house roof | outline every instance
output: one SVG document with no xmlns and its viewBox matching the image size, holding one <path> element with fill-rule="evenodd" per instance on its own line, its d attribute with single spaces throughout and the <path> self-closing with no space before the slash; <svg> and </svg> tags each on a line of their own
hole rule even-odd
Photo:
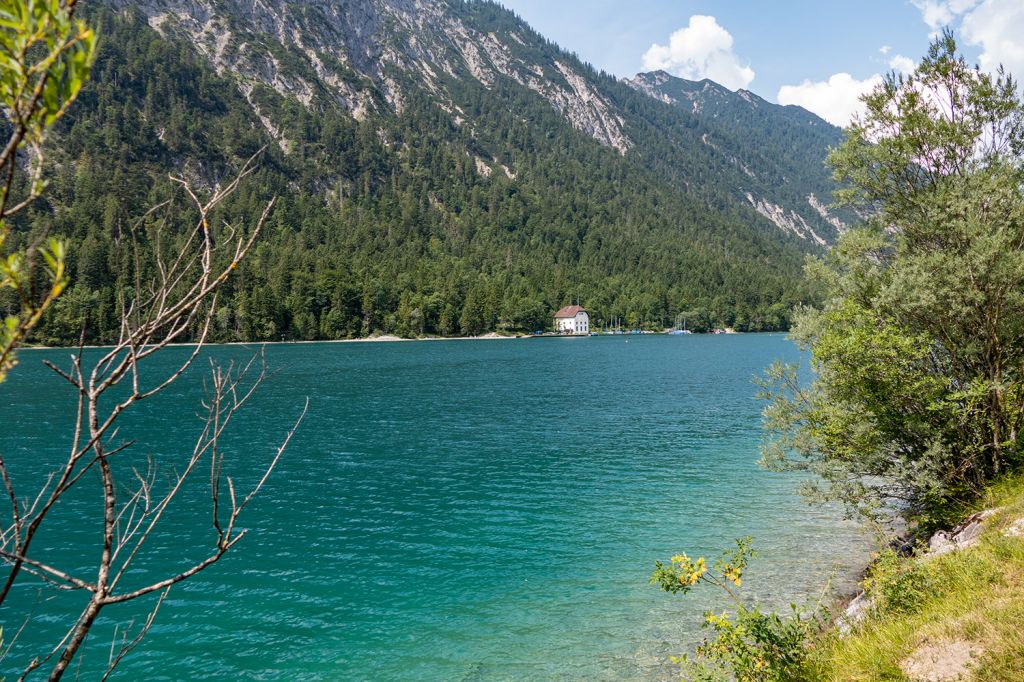
<svg viewBox="0 0 1024 682">
<path fill-rule="evenodd" d="M 561 308 L 555 315 L 555 319 L 566 318 L 573 318 L 581 312 L 586 312 L 582 306 L 576 305 L 572 305 Z"/>
</svg>

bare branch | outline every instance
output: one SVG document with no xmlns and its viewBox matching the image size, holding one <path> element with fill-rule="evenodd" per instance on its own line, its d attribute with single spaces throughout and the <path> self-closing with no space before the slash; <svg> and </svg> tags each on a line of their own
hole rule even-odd
<svg viewBox="0 0 1024 682">
<path fill-rule="evenodd" d="M 106 671 L 100 681 L 105 682 L 113 672 L 116 667 L 124 658 L 128 654 L 137 647 L 149 632 L 155 621 L 156 616 L 169 593 L 170 589 L 168 587 L 159 597 L 154 607 L 148 615 L 140 630 L 130 642 L 124 638 L 120 648 L 116 655 L 112 652 L 116 643 L 116 637 L 112 642 L 110 658 L 108 660 L 108 666 Z"/>
<path fill-rule="evenodd" d="M 130 230 L 136 282 L 132 295 L 122 298 L 119 339 L 85 370 L 84 363 L 84 332 L 69 370 L 45 363 L 76 392 L 75 425 L 69 457 L 49 477 L 30 504 L 19 503 L 2 458 L 0 474 L 12 506 L 12 525 L 4 532 L 1 557 L 12 567 L 0 591 L 1 605 L 22 570 L 65 588 L 87 590 L 93 596 L 61 642 L 47 656 L 31 661 L 23 677 L 60 654 L 50 678 L 59 679 L 75 659 L 100 611 L 110 604 L 121 603 L 156 592 L 164 592 L 143 627 L 130 642 L 126 633 L 118 646 L 112 646 L 107 676 L 148 632 L 169 588 L 217 561 L 247 533 L 234 531 L 238 516 L 251 499 L 262 489 L 307 410 L 308 404 L 254 488 L 239 505 L 229 477 L 231 509 L 226 526 L 219 524 L 219 485 L 224 461 L 218 443 L 237 412 L 246 404 L 267 375 L 264 360 L 254 380 L 248 381 L 255 357 L 240 372 L 214 367 L 207 417 L 183 470 L 175 475 L 167 492 L 155 494 L 157 463 L 151 460 L 145 473 L 130 467 L 132 484 L 121 501 L 114 457 L 135 443 L 130 440 L 116 447 L 108 445 L 116 436 L 120 416 L 134 404 L 158 394 L 178 380 L 196 363 L 210 332 L 220 287 L 253 248 L 276 202 L 269 201 L 247 235 L 225 222 L 220 248 L 230 244 L 222 257 L 211 230 L 210 212 L 238 188 L 240 181 L 255 170 L 255 154 L 227 184 L 214 190 L 204 201 L 184 179 L 175 179 L 199 213 L 198 221 L 184 236 L 184 245 L 167 260 L 162 237 L 173 207 L 168 202 L 152 207 Z M 206 558 L 181 571 L 148 585 L 118 595 L 115 590 L 204 456 L 211 459 L 211 504 L 216 534 L 214 549 Z M 102 546 L 95 582 L 87 582 L 30 557 L 29 550 L 41 524 L 64 494 L 84 480 L 86 473 L 98 471 L 104 508 Z M 143 386 L 142 363 L 157 352 L 191 335 L 195 343 L 189 355 L 150 386 Z M 139 234 L 161 209 L 169 213 L 155 223 L 154 264 L 152 279 L 142 281 L 144 266 Z M 110 404 L 108 391 L 125 383 L 128 392 Z M 215 267 L 215 256 L 225 264 Z"/>
</svg>

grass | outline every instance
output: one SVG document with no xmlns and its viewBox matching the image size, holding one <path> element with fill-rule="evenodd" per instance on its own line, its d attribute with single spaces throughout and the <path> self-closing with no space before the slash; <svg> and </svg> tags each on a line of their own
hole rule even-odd
<svg viewBox="0 0 1024 682">
<path fill-rule="evenodd" d="M 991 487 L 977 509 L 1001 508 L 999 512 L 987 520 L 985 531 L 977 546 L 932 558 L 899 558 L 890 553 L 881 555 L 866 584 L 875 604 L 868 618 L 852 633 L 842 638 L 832 630 L 814 643 L 807 678 L 833 681 L 910 680 L 901 667 L 922 646 L 966 641 L 979 653 L 970 667 L 969 679 L 1020 682 L 1024 674 L 1024 538 L 1006 538 L 1001 531 L 1012 522 L 1024 517 L 1024 475 L 1005 479 Z"/>
</svg>

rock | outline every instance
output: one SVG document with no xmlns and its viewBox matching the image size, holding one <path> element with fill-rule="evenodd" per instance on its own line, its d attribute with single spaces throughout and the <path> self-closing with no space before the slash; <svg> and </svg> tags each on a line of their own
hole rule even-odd
<svg viewBox="0 0 1024 682">
<path fill-rule="evenodd" d="M 930 538 L 928 545 L 929 549 L 928 553 L 932 556 L 940 556 L 958 549 L 953 541 L 950 533 L 945 531 L 939 531 Z"/>
<path fill-rule="evenodd" d="M 1024 518 L 1019 518 L 1008 526 L 1003 532 L 1004 535 L 1008 537 L 1020 538 L 1024 538 Z"/>
<path fill-rule="evenodd" d="M 866 596 L 865 592 L 861 592 L 851 601 L 844 612 L 836 621 L 836 627 L 841 635 L 846 635 L 865 618 L 867 614 L 873 606 L 872 600 Z"/>
<path fill-rule="evenodd" d="M 156 31 L 188 39 L 218 72 L 236 74 L 241 90 L 269 132 L 276 138 L 281 134 L 281 123 L 263 115 L 251 91 L 258 82 L 312 109 L 318 92 L 326 93 L 360 121 L 381 108 L 369 83 L 399 112 L 411 94 L 389 74 L 396 71 L 409 75 L 444 102 L 456 126 L 463 120 L 448 84 L 464 71 L 489 89 L 503 75 L 543 97 L 571 126 L 624 155 L 635 144 L 626 134 L 627 123 L 613 101 L 594 87 L 595 79 L 556 59 L 553 64 L 531 60 L 520 47 L 536 47 L 533 37 L 480 32 L 447 2 L 414 0 L 305 0 L 301 3 L 242 0 L 106 0 L 113 8 L 136 8 Z M 277 59 L 282 52 L 298 53 L 300 58 L 289 63 Z"/>
<path fill-rule="evenodd" d="M 999 509 L 990 509 L 971 515 L 951 531 L 939 531 L 932 536 L 929 541 L 929 555 L 935 557 L 954 551 L 964 549 L 976 545 L 984 529 L 984 521 L 999 511 Z"/>
<path fill-rule="evenodd" d="M 977 645 L 966 641 L 947 641 L 945 642 L 926 643 L 918 648 L 901 666 L 904 673 L 915 682 L 942 682 L 967 679 L 972 662 L 981 655 L 982 651 Z"/>
<path fill-rule="evenodd" d="M 916 547 L 916 543 L 913 535 L 908 535 L 904 536 L 898 537 L 888 544 L 888 547 L 902 557 L 908 557 L 913 555 Z"/>
</svg>

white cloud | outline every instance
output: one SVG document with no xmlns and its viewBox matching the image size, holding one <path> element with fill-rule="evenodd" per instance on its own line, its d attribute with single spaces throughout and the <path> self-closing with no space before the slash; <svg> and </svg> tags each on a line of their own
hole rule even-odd
<svg viewBox="0 0 1024 682">
<path fill-rule="evenodd" d="M 984 70 L 992 72 L 1001 64 L 1019 80 L 1024 78 L 1024 4 L 1017 0 L 987 0 L 964 16 L 961 27 L 961 35 L 968 44 L 980 46 L 982 51 L 979 57 L 979 66 Z"/>
<path fill-rule="evenodd" d="M 892 69 L 900 73 L 909 74 L 915 70 L 917 65 L 914 60 L 903 55 L 897 54 L 888 61 L 888 66 Z"/>
<path fill-rule="evenodd" d="M 934 32 L 952 23 L 959 16 L 976 5 L 979 0 L 911 0 L 912 4 L 921 11 L 923 20 Z"/>
<path fill-rule="evenodd" d="M 1024 4 L 1021 0 L 911 0 L 912 4 L 920 10 L 923 20 L 931 30 L 933 38 L 944 27 L 956 28 L 961 44 L 981 48 L 978 62 L 983 71 L 994 72 L 1000 64 L 1020 82 L 1024 81 Z M 868 92 L 881 82 L 882 76 L 875 74 L 863 80 L 854 79 L 849 73 L 837 73 L 825 81 L 812 82 L 807 80 L 800 84 L 783 86 L 777 96 L 778 103 L 800 105 L 837 125 L 847 125 L 854 115 L 864 109 L 858 98 Z M 889 68 L 901 73 L 911 73 L 916 67 L 916 61 L 900 54 L 889 56 L 893 48 L 886 45 L 879 48 L 879 53 L 886 57 Z"/>
<path fill-rule="evenodd" d="M 780 88 L 777 98 L 778 103 L 785 105 L 799 105 L 817 114 L 834 125 L 843 126 L 849 124 L 854 115 L 863 111 L 863 104 L 859 98 L 882 82 L 882 77 L 877 74 L 861 81 L 846 73 L 838 73 L 833 75 L 826 81 L 813 82 L 807 79 L 799 85 L 787 85 Z"/>
<path fill-rule="evenodd" d="M 713 16 L 695 15 L 690 17 L 688 26 L 675 31 L 671 36 L 668 45 L 653 44 L 643 56 L 643 67 L 645 71 L 664 70 L 677 76 L 693 80 L 709 78 L 733 90 L 747 87 L 756 75 L 749 65 L 743 65 L 733 50 L 733 37 Z"/>
</svg>

